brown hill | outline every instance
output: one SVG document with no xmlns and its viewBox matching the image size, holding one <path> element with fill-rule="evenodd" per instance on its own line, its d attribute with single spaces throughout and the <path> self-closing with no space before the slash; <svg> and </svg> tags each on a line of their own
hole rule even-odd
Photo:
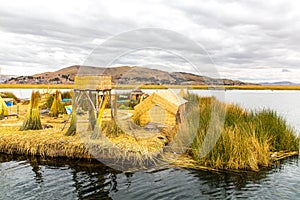
<svg viewBox="0 0 300 200">
<path fill-rule="evenodd" d="M 114 84 L 142 85 L 146 84 L 157 85 L 206 85 L 210 84 L 219 85 L 245 85 L 245 83 L 240 81 L 236 81 L 227 79 L 214 79 L 209 77 L 196 75 L 196 74 L 181 72 L 171 72 L 171 73 L 164 71 L 155 69 L 151 69 L 143 67 L 136 67 L 124 66 L 108 68 L 102 68 L 83 66 L 75 65 L 52 72 L 48 72 L 32 75 L 34 76 L 23 76 L 9 79 L 6 83 L 13 84 L 17 83 L 38 84 L 74 84 L 74 77 L 79 74 L 80 75 L 108 75 L 112 76 L 112 80 Z"/>
</svg>

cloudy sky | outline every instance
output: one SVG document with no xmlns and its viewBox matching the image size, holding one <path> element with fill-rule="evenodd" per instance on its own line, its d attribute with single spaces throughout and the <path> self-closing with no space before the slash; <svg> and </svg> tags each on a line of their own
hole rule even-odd
<svg viewBox="0 0 300 200">
<path fill-rule="evenodd" d="M 47 71 L 52 71 L 75 64 L 87 64 L 102 54 L 95 54 L 101 45 L 113 46 L 117 49 L 127 49 L 134 42 L 141 44 L 136 50 L 121 54 L 109 64 L 114 65 L 123 65 L 164 66 L 168 66 L 174 71 L 179 71 L 185 69 L 192 70 L 185 66 L 191 64 L 191 60 L 185 59 L 187 55 L 203 55 L 195 64 L 201 70 L 203 66 L 214 66 L 220 77 L 256 82 L 257 81 L 289 81 L 300 82 L 300 29 L 300 2 L 292 0 L 279 0 L 265 1 L 257 0 L 225 1 L 221 0 L 205 1 L 182 1 L 178 0 L 166 1 L 153 0 L 119 1 L 93 1 L 89 0 L 79 1 L 30 1 L 12 1 L 1 1 L 0 12 L 0 60 L 1 74 L 27 75 Z M 192 41 L 203 48 L 203 52 L 191 48 Z M 159 48 L 147 49 L 151 44 L 157 42 Z M 102 48 L 103 58 L 112 51 L 108 48 L 105 54 Z M 145 34 L 136 34 L 135 30 L 143 29 Z M 161 34 L 156 34 L 158 29 L 169 30 Z M 122 41 L 113 39 L 123 34 Z M 183 51 L 172 52 L 175 47 Z M 186 42 L 179 42 L 184 38 Z M 162 48 L 159 44 L 166 45 Z M 126 41 L 126 37 L 132 38 Z M 153 32 L 151 28 L 156 28 Z M 127 33 L 132 33 L 128 37 Z"/>
</svg>

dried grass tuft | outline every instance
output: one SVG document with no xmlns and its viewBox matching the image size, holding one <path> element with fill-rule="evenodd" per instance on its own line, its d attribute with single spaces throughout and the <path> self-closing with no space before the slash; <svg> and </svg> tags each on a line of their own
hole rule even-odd
<svg viewBox="0 0 300 200">
<path fill-rule="evenodd" d="M 58 117 L 59 114 L 63 114 L 64 112 L 64 108 L 62 103 L 61 102 L 62 98 L 61 95 L 62 95 L 60 91 L 58 90 L 57 89 L 55 93 L 54 93 L 52 105 L 50 109 L 49 116 L 54 117 Z"/>
<path fill-rule="evenodd" d="M 42 129 L 39 110 L 39 101 L 40 95 L 38 91 L 36 92 L 33 91 L 32 93 L 28 112 L 24 122 L 20 129 L 21 131 L 28 130 L 37 130 Z"/>
<path fill-rule="evenodd" d="M 276 114 L 276 112 L 268 110 L 264 110 L 257 112 L 249 112 L 236 105 L 220 103 L 214 98 L 204 97 L 206 98 L 199 98 L 200 114 L 200 124 L 196 136 L 192 145 L 192 150 L 189 154 L 201 165 L 217 169 L 234 170 L 252 170 L 256 171 L 261 167 L 269 166 L 273 162 L 270 156 L 270 152 L 278 151 L 293 152 L 299 150 L 299 138 L 296 137 L 294 130 L 289 127 L 284 119 Z M 204 157 L 201 156 L 201 151 L 204 139 L 207 133 L 211 118 L 212 106 L 217 106 L 218 110 L 225 109 L 226 113 L 224 128 L 221 129 L 221 135 L 213 149 Z"/>
</svg>

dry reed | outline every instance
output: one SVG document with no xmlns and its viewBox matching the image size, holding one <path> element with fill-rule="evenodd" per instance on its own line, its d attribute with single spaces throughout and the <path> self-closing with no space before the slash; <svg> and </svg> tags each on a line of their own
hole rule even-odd
<svg viewBox="0 0 300 200">
<path fill-rule="evenodd" d="M 59 114 L 63 114 L 64 112 L 64 108 L 61 102 L 62 98 L 61 97 L 61 92 L 58 90 L 57 89 L 55 93 L 54 93 L 52 105 L 50 109 L 49 116 L 54 117 L 58 117 Z"/>
<path fill-rule="evenodd" d="M 31 95 L 31 98 L 29 106 L 30 106 L 26 117 L 24 122 L 20 129 L 21 131 L 26 130 L 37 130 L 42 129 L 41 121 L 40 120 L 39 105 L 39 101 L 40 95 L 38 91 L 36 92 L 33 91 Z"/>
<path fill-rule="evenodd" d="M 261 167 L 268 166 L 272 163 L 270 152 L 277 151 L 293 152 L 299 150 L 299 138 L 296 137 L 294 130 L 289 127 L 284 119 L 278 116 L 274 111 L 264 110 L 257 112 L 249 112 L 236 105 L 226 104 L 228 105 L 219 102 L 214 98 L 200 98 L 200 122 L 197 134 L 191 147 L 192 147 L 190 154 L 199 164 L 217 169 L 234 169 L 257 170 Z M 211 119 L 212 106 L 217 105 L 219 110 L 225 109 L 226 113 L 225 123 L 218 141 L 212 150 L 208 154 L 203 157 L 201 153 L 202 146 L 206 144 L 203 143 Z"/>
<path fill-rule="evenodd" d="M 38 155 L 45 157 L 59 157 L 82 158 L 91 158 L 90 153 L 86 149 L 84 144 L 78 136 L 70 137 L 64 136 L 63 133 L 58 130 L 49 129 L 41 130 L 35 130 L 19 131 L 17 127 L 0 127 L 0 152 L 4 152 L 10 154 Z"/>
</svg>

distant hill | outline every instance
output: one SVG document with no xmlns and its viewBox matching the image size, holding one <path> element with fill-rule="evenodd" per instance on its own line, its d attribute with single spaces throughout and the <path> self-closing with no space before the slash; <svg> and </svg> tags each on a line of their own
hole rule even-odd
<svg viewBox="0 0 300 200">
<path fill-rule="evenodd" d="M 14 77 L 6 81 L 5 83 L 12 84 L 74 84 L 74 78 L 77 74 L 94 75 L 108 75 L 112 76 L 112 82 L 115 84 L 122 84 L 135 85 L 133 84 L 143 85 L 147 84 L 152 85 L 206 85 L 210 84 L 219 85 L 241 85 L 252 84 L 235 80 L 225 79 L 216 79 L 204 76 L 200 76 L 195 74 L 182 72 L 168 72 L 160 70 L 134 66 L 132 67 L 128 66 L 124 66 L 108 68 L 102 68 L 83 66 L 75 65 L 53 72 L 49 72 L 41 73 L 30 76 L 26 76 Z"/>
<path fill-rule="evenodd" d="M 295 83 L 288 81 L 281 81 L 279 82 L 262 82 L 259 84 L 264 85 L 268 85 L 283 86 L 287 86 L 300 85 L 299 83 Z"/>
<path fill-rule="evenodd" d="M 46 72 L 37 74 L 30 76 L 25 76 L 13 77 L 6 81 L 5 83 L 12 84 L 73 84 L 74 82 L 74 78 L 77 74 L 80 67 L 79 65 L 74 65 L 76 66 L 72 66 L 64 68 L 54 72 Z"/>
<path fill-rule="evenodd" d="M 0 83 L 3 83 L 8 80 L 12 78 L 17 77 L 16 75 L 2 75 L 1 73 L 0 78 Z"/>
</svg>

